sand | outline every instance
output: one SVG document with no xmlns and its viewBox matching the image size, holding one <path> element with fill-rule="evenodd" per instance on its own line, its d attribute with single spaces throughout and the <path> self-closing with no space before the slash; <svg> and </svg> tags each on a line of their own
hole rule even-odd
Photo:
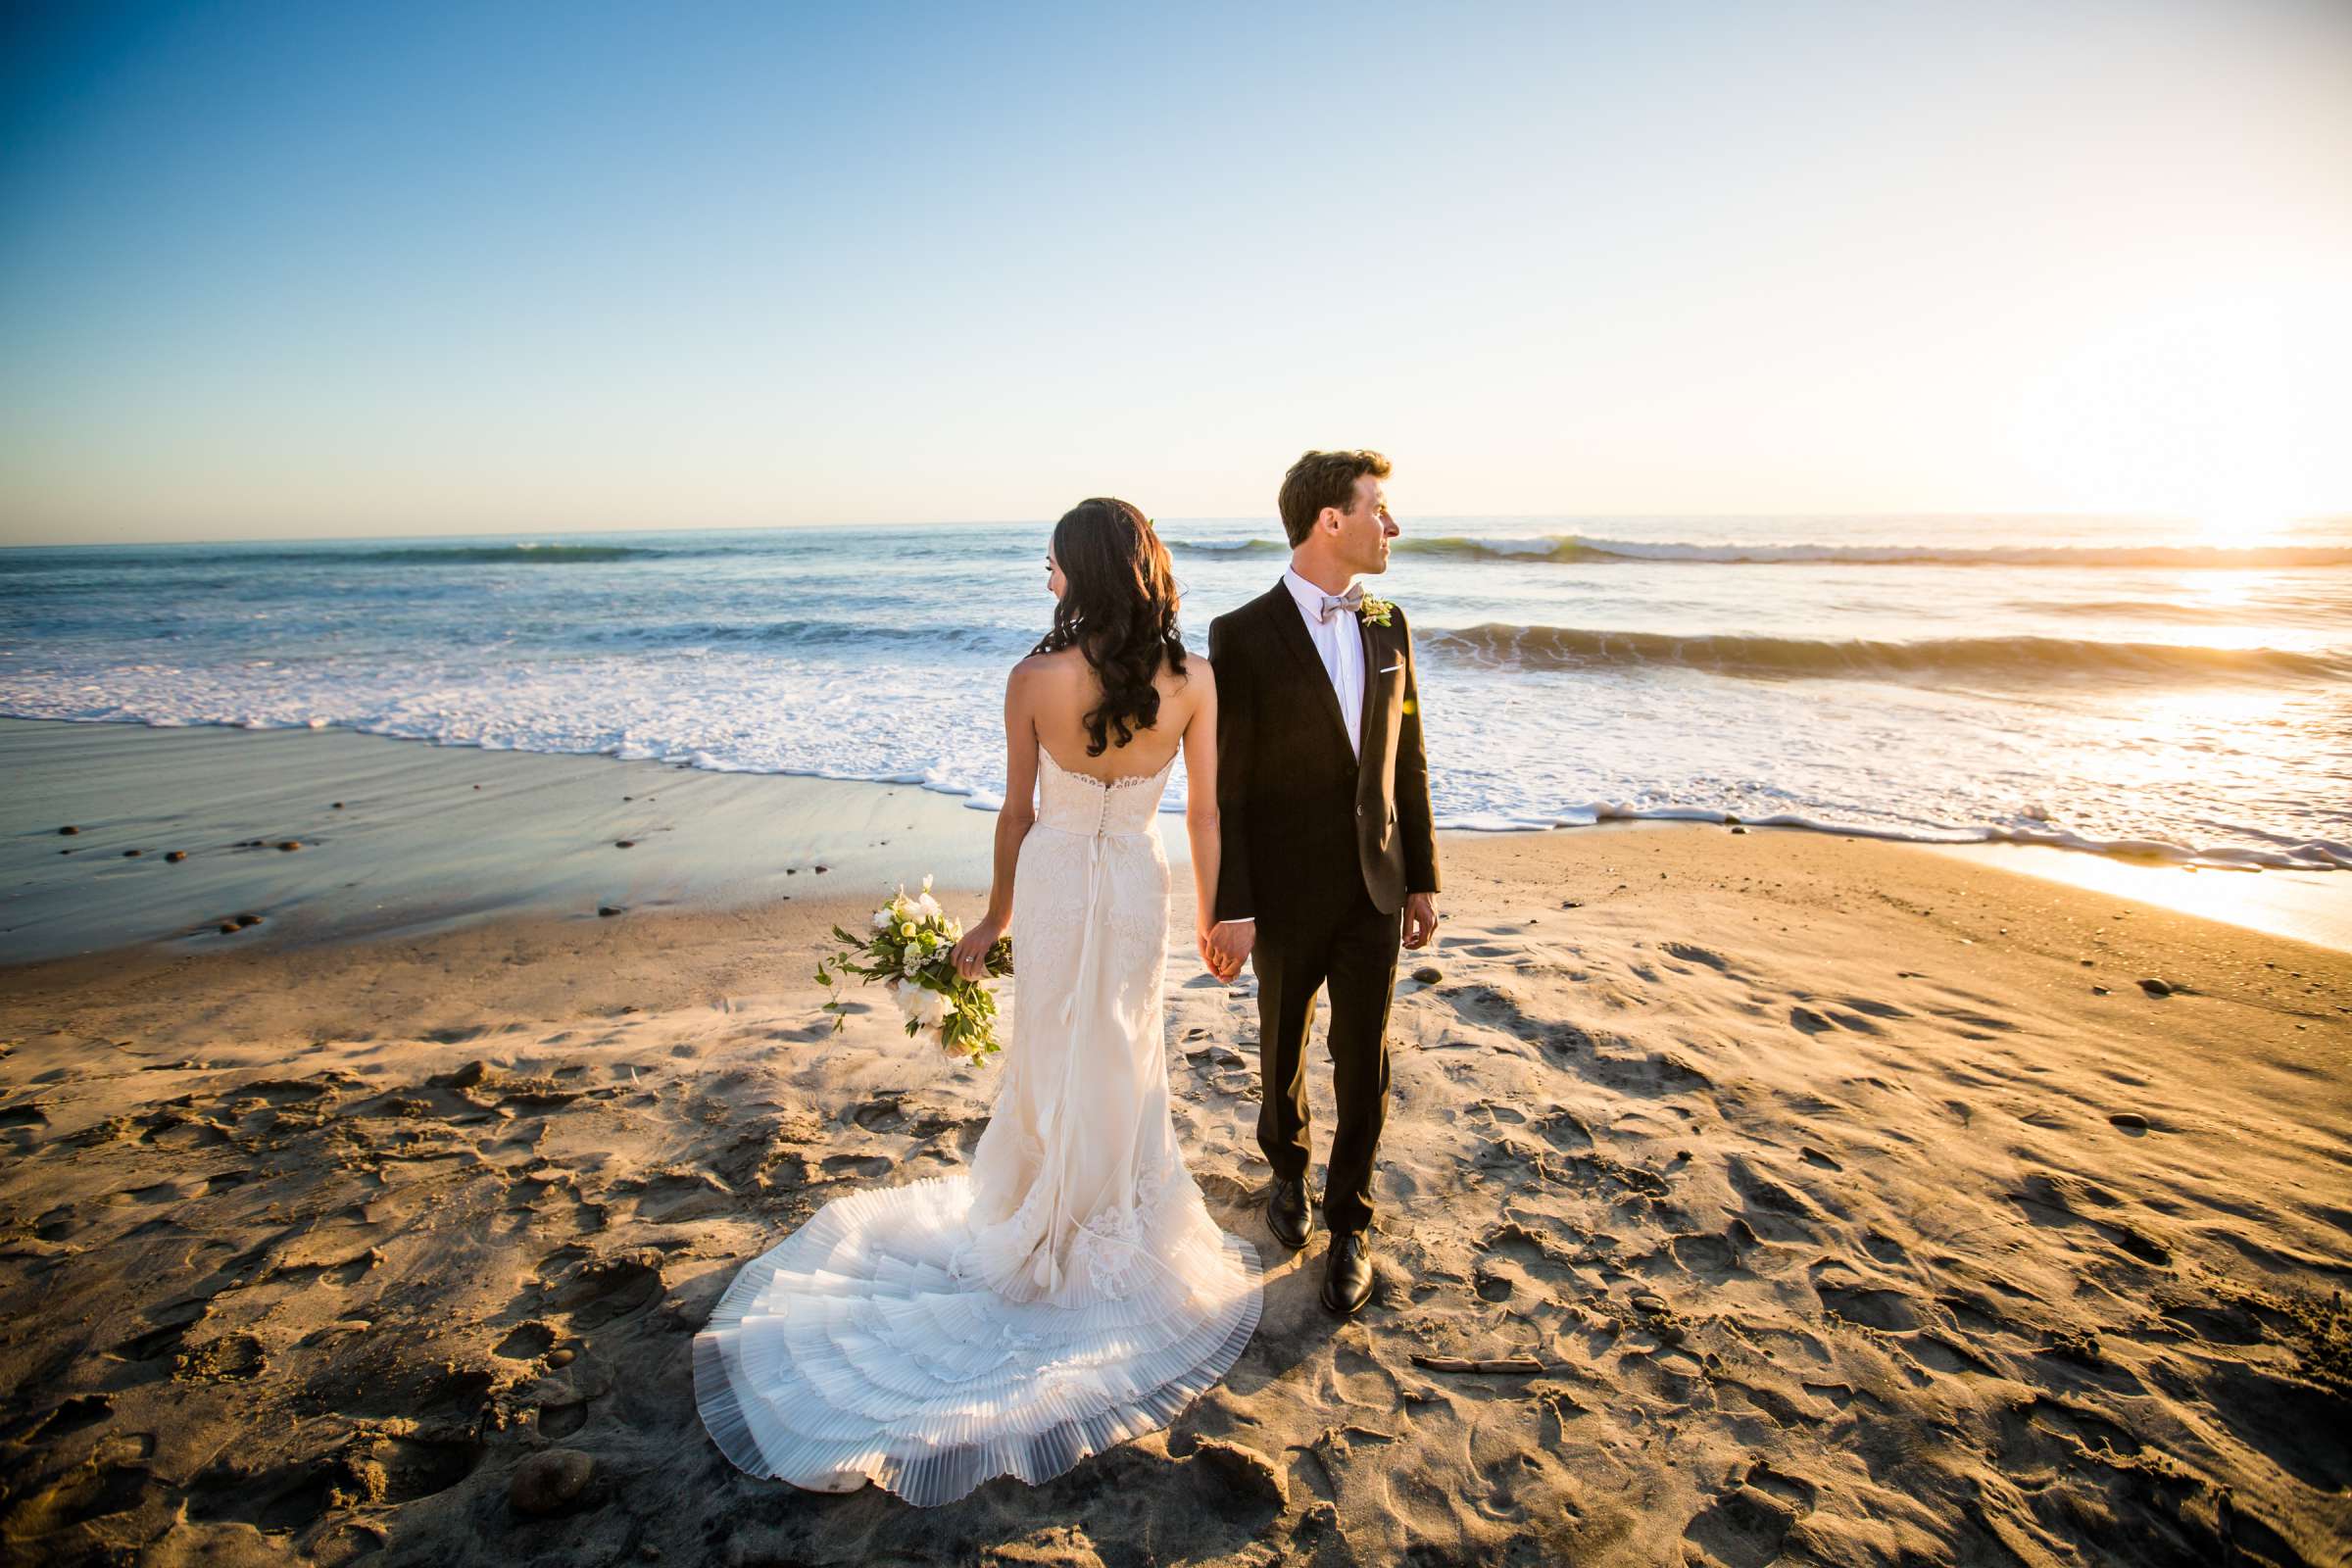
<svg viewBox="0 0 2352 1568">
<path fill-rule="evenodd" d="M 691 1396 L 690 1338 L 736 1268 L 837 1195 L 961 1165 L 984 1125 L 994 1079 L 919 1054 L 881 1008 L 832 1030 L 810 971 L 823 925 L 868 906 L 857 882 L 721 907 L 504 913 L 365 941 L 156 942 L 0 971 L 0 1556 L 61 1562 L 1315 1563 L 2340 1563 L 2352 1559 L 2352 1348 L 2340 1292 L 2352 1270 L 2352 956 L 1901 845 L 1697 825 L 1447 839 L 1444 935 L 1398 985 L 1373 1302 L 1344 1323 L 1315 1304 L 1323 1237 L 1287 1255 L 1260 1216 L 1253 1004 L 1200 972 L 1180 899 L 1171 940 L 1168 1055 L 1188 1156 L 1219 1217 L 1268 1259 L 1264 1325 L 1231 1376 L 1173 1424 L 1035 1490 L 1005 1479 L 930 1511 L 876 1491 L 825 1497 L 737 1474 L 702 1434 Z M 1535 1372 L 1438 1371 L 1415 1357 L 1535 1357 Z M 1331 1106 L 1319 1045 L 1311 1073 L 1322 1148 Z"/>
</svg>

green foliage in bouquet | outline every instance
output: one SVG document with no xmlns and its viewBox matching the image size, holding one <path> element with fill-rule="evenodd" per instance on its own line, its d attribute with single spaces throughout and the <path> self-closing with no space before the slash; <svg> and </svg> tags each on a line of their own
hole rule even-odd
<svg viewBox="0 0 2352 1568">
<path fill-rule="evenodd" d="M 962 933 L 961 923 L 948 916 L 930 893 L 931 878 L 925 877 L 920 894 L 910 898 L 902 886 L 890 902 L 873 913 L 870 932 L 862 937 L 836 924 L 832 934 L 840 949 L 819 961 L 815 977 L 832 995 L 823 1009 L 834 1014 L 836 1032 L 844 1025 L 846 1008 L 839 992 L 846 976 L 858 976 L 864 984 L 888 983 L 903 1015 L 907 1036 L 927 1039 L 955 1058 L 980 1062 L 1002 1049 L 994 1034 L 997 1008 L 993 991 L 982 981 L 959 976 L 953 967 L 951 952 Z M 985 973 L 990 979 L 1013 973 L 1009 939 L 1000 938 L 986 955 Z"/>
</svg>

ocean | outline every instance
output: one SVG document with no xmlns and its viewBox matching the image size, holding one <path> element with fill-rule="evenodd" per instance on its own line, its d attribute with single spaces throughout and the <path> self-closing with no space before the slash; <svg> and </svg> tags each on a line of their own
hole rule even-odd
<svg viewBox="0 0 2352 1568">
<path fill-rule="evenodd" d="M 2060 517 L 1408 518 L 1379 592 L 1402 605 L 1415 635 L 1440 824 L 1472 829 L 1570 826 L 1622 818 L 1739 819 L 1930 842 L 2013 841 L 2221 866 L 2352 867 L 2352 518 L 2232 546 L 2147 521 Z M 993 809 L 1003 789 L 1002 678 L 1049 621 L 1044 523 L 0 550 L 0 715 L 56 720 L 352 729 L 449 745 L 655 759 L 709 769 L 787 772 L 918 784 Z M 1203 649 L 1208 619 L 1271 585 L 1286 559 L 1274 521 L 1161 520 L 1184 592 L 1187 642 Z"/>
</svg>

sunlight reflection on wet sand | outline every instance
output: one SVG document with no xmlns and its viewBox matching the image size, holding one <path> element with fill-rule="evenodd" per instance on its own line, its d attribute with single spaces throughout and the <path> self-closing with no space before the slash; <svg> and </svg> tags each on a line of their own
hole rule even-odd
<svg viewBox="0 0 2352 1568">
<path fill-rule="evenodd" d="M 1923 846 L 1991 865 L 2152 904 L 2175 910 L 2342 951 L 2352 951 L 2352 872 L 2194 868 L 2035 846 L 1985 844 Z"/>
</svg>

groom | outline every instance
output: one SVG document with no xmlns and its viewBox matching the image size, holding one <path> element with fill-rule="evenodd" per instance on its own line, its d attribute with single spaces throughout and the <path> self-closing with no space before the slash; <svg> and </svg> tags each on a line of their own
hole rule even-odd
<svg viewBox="0 0 2352 1568">
<path fill-rule="evenodd" d="M 1284 477 L 1278 507 L 1293 553 L 1290 567 L 1269 592 L 1211 622 L 1207 646 L 1219 696 L 1217 798 L 1225 848 L 1202 961 L 1228 982 L 1252 957 L 1259 982 L 1261 1100 L 1257 1138 L 1275 1173 L 1266 1215 L 1276 1240 L 1296 1250 L 1313 1230 L 1306 1182 L 1311 1154 L 1303 1054 L 1318 989 L 1330 992 L 1329 1043 L 1338 1111 L 1323 1204 L 1331 1233 L 1321 1298 L 1332 1312 L 1353 1314 L 1370 1296 L 1371 1176 L 1389 1087 L 1386 1029 L 1399 948 L 1422 948 L 1434 934 L 1439 882 L 1412 653 L 1402 611 L 1365 595 L 1355 578 L 1385 572 L 1396 525 L 1381 487 L 1392 466 L 1378 452 L 1306 452 Z"/>
</svg>

